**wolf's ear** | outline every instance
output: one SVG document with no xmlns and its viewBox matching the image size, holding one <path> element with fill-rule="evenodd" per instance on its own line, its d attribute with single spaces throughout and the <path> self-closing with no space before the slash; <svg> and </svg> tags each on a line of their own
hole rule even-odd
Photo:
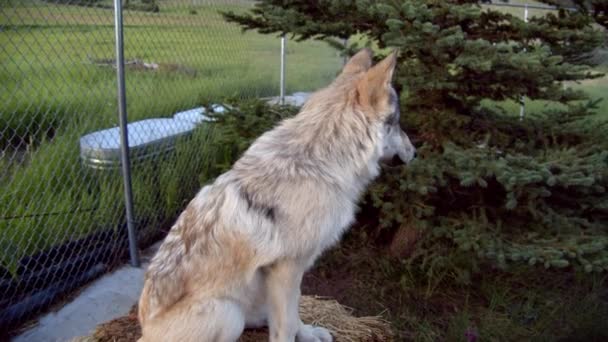
<svg viewBox="0 0 608 342">
<path fill-rule="evenodd" d="M 343 74 L 355 73 L 367 71 L 371 67 L 372 63 L 372 51 L 368 48 L 364 48 L 358 52 L 347 62 L 343 68 L 342 73 Z"/>
<path fill-rule="evenodd" d="M 367 71 L 365 75 L 362 77 L 357 86 L 357 94 L 359 104 L 367 108 L 372 109 L 379 114 L 390 105 L 391 87 L 391 83 L 397 60 L 397 51 L 395 50 L 390 55 Z"/>
</svg>

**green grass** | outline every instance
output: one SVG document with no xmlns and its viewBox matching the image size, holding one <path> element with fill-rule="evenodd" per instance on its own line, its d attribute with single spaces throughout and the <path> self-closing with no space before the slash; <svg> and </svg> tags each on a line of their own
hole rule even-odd
<svg viewBox="0 0 608 342">
<path fill-rule="evenodd" d="M 40 3 L 4 8 L 0 22 L 5 28 L 0 38 L 0 43 L 4 48 L 0 57 L 0 78 L 4 88 L 0 97 L 3 107 L 0 117 L 0 126 L 10 128 L 22 138 L 37 130 L 59 129 L 74 121 L 83 122 L 96 121 L 93 126 L 104 127 L 116 123 L 116 76 L 113 68 L 94 65 L 90 60 L 109 59 L 115 57 L 112 10 Z M 279 38 L 252 33 L 242 34 L 236 26 L 224 23 L 217 11 L 227 6 L 207 6 L 197 8 L 198 15 L 187 14 L 185 7 L 172 7 L 159 14 L 125 11 L 125 58 L 161 64 L 159 72 L 126 70 L 129 120 L 172 115 L 176 110 L 192 107 L 202 100 L 211 100 L 237 94 L 246 97 L 276 95 L 279 91 Z M 313 89 L 325 84 L 334 76 L 340 65 L 340 57 L 323 43 L 315 42 L 296 44 L 290 41 L 288 51 L 287 86 L 289 91 Z M 0 142 L 6 144 L 11 138 L 4 128 Z"/>
<path fill-rule="evenodd" d="M 0 248 L 0 265 L 14 271 L 19 258 L 63 241 L 76 238 L 96 229 L 117 225 L 124 221 L 122 182 L 119 172 L 94 173 L 83 166 L 79 159 L 79 137 L 93 131 L 118 125 L 115 68 L 94 63 L 115 57 L 112 9 L 51 4 L 38 1 L 2 1 L 0 5 L 0 104 Z M 243 11 L 250 7 L 243 2 L 207 1 L 196 7 L 189 1 L 160 0 L 161 13 L 150 13 L 128 10 L 124 12 L 124 42 L 126 59 L 160 64 L 157 71 L 126 69 L 127 107 L 129 121 L 172 116 L 175 112 L 233 96 L 244 98 L 279 94 L 280 41 L 277 37 L 241 32 L 237 26 L 223 22 L 218 10 Z M 196 133 L 194 140 L 182 143 L 175 154 L 155 165 L 140 165 L 134 168 L 133 181 L 136 217 L 142 229 L 158 229 L 162 222 L 175 216 L 205 180 L 198 177 L 208 166 L 209 132 Z M 325 85 L 334 77 L 342 62 L 337 53 L 322 42 L 295 43 L 289 40 L 287 51 L 287 92 L 306 91 Z"/>
</svg>

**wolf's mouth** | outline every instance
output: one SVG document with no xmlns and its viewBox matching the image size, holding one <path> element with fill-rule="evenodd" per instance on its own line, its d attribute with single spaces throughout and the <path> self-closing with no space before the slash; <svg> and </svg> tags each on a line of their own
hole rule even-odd
<svg viewBox="0 0 608 342">
<path fill-rule="evenodd" d="M 407 164 L 397 155 L 399 154 L 395 154 L 392 158 L 387 158 L 382 160 L 381 162 L 383 165 L 391 168 L 401 166 Z"/>
</svg>

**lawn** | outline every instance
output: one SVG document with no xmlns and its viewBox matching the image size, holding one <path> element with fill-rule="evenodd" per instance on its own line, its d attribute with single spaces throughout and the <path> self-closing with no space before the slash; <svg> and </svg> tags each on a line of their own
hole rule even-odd
<svg viewBox="0 0 608 342">
<path fill-rule="evenodd" d="M 86 131 L 94 127 L 104 127 L 117 123 L 115 74 L 114 69 L 94 64 L 114 57 L 113 11 L 109 9 L 91 8 L 34 2 L 0 8 L 0 23 L 3 27 L 0 76 L 3 89 L 0 98 L 3 104 L 0 118 L 3 128 L 0 144 L 14 143 L 39 131 L 67 127 L 71 130 L 82 128 Z M 236 26 L 224 23 L 217 11 L 228 9 L 228 5 L 177 6 L 172 2 L 161 2 L 161 13 L 125 11 L 125 56 L 127 60 L 139 59 L 149 63 L 157 63 L 160 67 L 158 71 L 127 70 L 128 111 L 130 120 L 171 115 L 178 109 L 186 109 L 204 100 L 211 100 L 230 95 L 248 96 L 277 95 L 279 90 L 279 61 L 280 43 L 278 38 L 251 33 L 242 34 Z M 328 82 L 338 69 L 341 59 L 325 44 L 317 42 L 297 44 L 290 42 L 288 50 L 287 91 L 314 89 Z M 238 3 L 230 8 L 239 10 L 247 7 Z M 10 136 L 5 128 L 9 128 L 20 137 Z M 196 8 L 196 14 L 188 14 L 190 8 Z"/>
</svg>

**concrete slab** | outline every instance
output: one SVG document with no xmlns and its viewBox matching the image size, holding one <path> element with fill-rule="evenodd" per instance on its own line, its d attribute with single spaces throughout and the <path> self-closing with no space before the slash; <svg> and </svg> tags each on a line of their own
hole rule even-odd
<svg viewBox="0 0 608 342">
<path fill-rule="evenodd" d="M 143 286 L 144 272 L 150 258 L 159 246 L 159 243 L 142 253 L 142 268 L 136 268 L 126 265 L 119 268 L 112 272 L 101 277 L 89 285 L 73 300 L 55 312 L 51 312 L 39 318 L 38 324 L 11 340 L 15 342 L 66 342 L 78 337 L 90 335 L 97 325 L 128 313 L 133 304 L 137 302 Z"/>
</svg>

